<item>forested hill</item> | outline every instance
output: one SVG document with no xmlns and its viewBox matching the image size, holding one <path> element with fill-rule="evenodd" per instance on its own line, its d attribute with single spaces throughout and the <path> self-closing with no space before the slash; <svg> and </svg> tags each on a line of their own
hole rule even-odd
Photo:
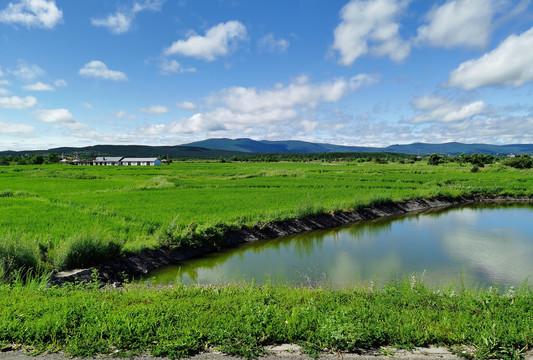
<svg viewBox="0 0 533 360">
<path fill-rule="evenodd" d="M 454 142 L 439 144 L 416 143 L 404 145 L 393 145 L 386 147 L 370 147 L 348 146 L 317 143 L 290 140 L 288 141 L 258 141 L 245 138 L 239 139 L 231 139 L 219 138 L 217 139 L 211 139 L 185 144 L 188 146 L 196 146 L 205 148 L 244 152 L 249 153 L 315 153 L 338 152 L 392 152 L 410 154 L 418 154 L 422 155 L 436 153 L 453 155 L 478 153 L 496 155 L 521 154 L 525 153 L 529 154 L 533 154 L 533 144 L 489 145 L 491 144 L 467 144 Z"/>
<path fill-rule="evenodd" d="M 13 155 L 44 155 L 52 153 L 71 156 L 76 154 L 83 158 L 92 158 L 97 156 L 160 157 L 167 156 L 171 158 L 190 159 L 207 159 L 228 158 L 234 156 L 243 156 L 253 154 L 280 153 L 315 153 L 380 152 L 427 155 L 433 153 L 453 155 L 478 153 L 494 155 L 523 154 L 533 154 L 533 144 L 492 145 L 488 144 L 467 144 L 454 142 L 439 144 L 416 143 L 404 145 L 393 145 L 386 147 L 370 147 L 348 146 L 290 140 L 286 141 L 258 141 L 246 138 L 238 139 L 231 139 L 219 138 L 205 140 L 182 145 L 170 146 L 122 145 L 98 145 L 78 148 L 74 147 L 61 147 L 45 150 L 13 151 L 0 151 L 0 156 Z"/>
<path fill-rule="evenodd" d="M 97 156 L 114 156 L 137 157 L 159 157 L 168 156 L 169 158 L 196 159 L 216 159 L 220 157 L 242 156 L 248 154 L 243 152 L 212 149 L 190 146 L 156 146 L 134 145 L 96 145 L 85 147 L 61 147 L 44 150 L 16 151 L 6 151 L 0 152 L 0 156 L 11 155 L 22 155 L 26 154 L 31 155 L 40 155 L 52 153 L 68 156 L 78 155 L 82 158 L 93 158 Z"/>
</svg>

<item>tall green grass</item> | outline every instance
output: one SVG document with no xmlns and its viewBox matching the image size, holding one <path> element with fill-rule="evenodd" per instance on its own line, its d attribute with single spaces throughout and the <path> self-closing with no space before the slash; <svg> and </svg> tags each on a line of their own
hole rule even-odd
<svg viewBox="0 0 533 360">
<path fill-rule="evenodd" d="M 151 288 L 131 285 L 122 290 L 99 289 L 91 284 L 49 288 L 37 279 L 24 286 L 19 284 L 0 285 L 0 344 L 19 344 L 29 346 L 39 352 L 62 350 L 73 356 L 92 356 L 98 354 L 129 355 L 147 352 L 155 356 L 178 358 L 209 350 L 216 350 L 249 358 L 262 355 L 265 346 L 286 343 L 299 344 L 309 354 L 315 356 L 324 351 L 351 352 L 388 346 L 410 349 L 418 346 L 441 345 L 471 357 L 482 359 L 491 357 L 517 359 L 533 344 L 533 295 L 528 287 L 501 289 L 475 289 L 453 288 L 434 290 L 424 286 L 418 279 L 407 279 L 371 289 L 345 289 L 341 290 L 298 288 L 287 285 L 263 285 L 245 284 L 222 286 L 177 286 L 173 288 Z"/>
<path fill-rule="evenodd" d="M 390 163 L 385 164 L 350 162 L 333 165 L 320 163 L 237 163 L 184 162 L 162 167 L 82 167 L 54 165 L 26 166 L 5 166 L 0 173 L 0 230 L 26 242 L 38 242 L 41 253 L 39 257 L 47 270 L 82 266 L 68 260 L 62 255 L 69 252 L 75 239 L 82 239 L 93 234 L 105 234 L 102 241 L 112 242 L 108 253 L 116 250 L 115 244 L 120 244 L 121 253 L 131 253 L 164 245 L 173 246 L 195 246 L 205 241 L 217 242 L 224 231 L 246 225 L 263 224 L 273 221 L 304 217 L 316 213 L 351 209 L 393 201 L 442 195 L 453 196 L 476 193 L 480 194 L 533 195 L 533 178 L 530 170 L 518 170 L 498 164 L 487 165 L 479 173 L 472 173 L 469 166 L 451 163 L 430 166 L 422 162 L 411 164 Z M 76 241 L 87 246 L 86 254 L 92 251 L 91 242 Z"/>
</svg>

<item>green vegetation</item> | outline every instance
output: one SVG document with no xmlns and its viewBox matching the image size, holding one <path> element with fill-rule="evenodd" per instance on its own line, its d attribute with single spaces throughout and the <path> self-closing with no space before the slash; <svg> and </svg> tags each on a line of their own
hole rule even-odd
<svg viewBox="0 0 533 360">
<path fill-rule="evenodd" d="M 91 356 L 97 354 L 128 355 L 148 352 L 153 355 L 177 358 L 212 349 L 249 358 L 260 355 L 266 345 L 293 343 L 301 345 L 304 351 L 315 357 L 323 351 L 351 351 L 389 346 L 407 348 L 418 346 L 441 345 L 468 356 L 482 359 L 490 357 L 517 359 L 533 344 L 533 295 L 529 288 L 468 290 L 460 288 L 433 290 L 413 278 L 377 288 L 333 290 L 325 288 L 310 289 L 268 284 L 261 286 L 246 284 L 222 286 L 179 286 L 159 289 L 130 285 L 121 290 L 99 289 L 98 284 L 70 285 L 59 288 L 46 286 L 45 282 L 33 281 L 24 286 L 16 282 L 10 285 L 0 285 L 0 345 L 23 344 L 37 352 L 62 350 L 74 356 Z"/>
<path fill-rule="evenodd" d="M 342 209 L 353 209 L 375 203 L 443 195 L 456 196 L 475 193 L 488 194 L 533 195 L 533 178 L 530 170 L 513 168 L 497 163 L 489 163 L 477 173 L 457 158 L 457 162 L 444 162 L 432 167 L 425 161 L 412 161 L 407 158 L 380 158 L 346 159 L 331 162 L 313 161 L 299 163 L 179 162 L 159 167 L 107 167 L 48 165 L 0 166 L 0 255 L 0 271 L 5 277 L 13 269 L 22 267 L 42 271 L 49 271 L 90 265 L 122 253 L 136 253 L 143 249 L 163 246 L 192 247 L 208 241 L 218 244 L 226 232 L 244 225 L 253 225 Z"/>
<path fill-rule="evenodd" d="M 257 357 L 267 344 L 296 343 L 314 357 L 322 351 L 349 351 L 387 346 L 410 348 L 415 346 L 444 345 L 475 358 L 518 358 L 533 345 L 533 295 L 527 286 L 517 289 L 465 289 L 461 287 L 433 290 L 413 278 L 379 287 L 333 290 L 324 285 L 316 289 L 267 284 L 260 286 L 252 284 L 163 288 L 129 285 L 119 291 L 102 287 L 97 283 L 48 287 L 46 272 L 88 265 L 119 255 L 162 246 L 190 247 L 209 242 L 218 244 L 227 231 L 240 227 L 341 209 L 351 209 L 414 198 L 470 194 L 533 195 L 533 178 L 530 170 L 513 168 L 493 160 L 480 166 L 465 160 L 444 158 L 435 167 L 414 158 L 372 157 L 311 161 L 294 163 L 218 162 L 178 162 L 162 167 L 99 167 L 46 165 L 0 166 L 0 348 L 12 344 L 28 346 L 38 352 L 62 350 L 77 356 L 100 354 L 126 355 L 148 352 L 153 355 L 177 358 L 212 349 L 247 357 Z M 466 162 L 478 168 L 474 173 Z"/>
</svg>

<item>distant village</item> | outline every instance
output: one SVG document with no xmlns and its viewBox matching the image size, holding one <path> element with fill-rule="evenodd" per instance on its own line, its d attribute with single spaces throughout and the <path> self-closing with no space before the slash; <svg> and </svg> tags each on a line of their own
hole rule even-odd
<svg viewBox="0 0 533 360">
<path fill-rule="evenodd" d="M 161 160 L 157 158 L 144 158 L 122 157 L 97 157 L 92 160 L 81 160 L 78 158 L 74 158 L 73 160 L 63 157 L 60 162 L 66 164 L 74 165 L 97 166 L 161 166 L 163 162 L 166 162 L 166 160 Z"/>
</svg>

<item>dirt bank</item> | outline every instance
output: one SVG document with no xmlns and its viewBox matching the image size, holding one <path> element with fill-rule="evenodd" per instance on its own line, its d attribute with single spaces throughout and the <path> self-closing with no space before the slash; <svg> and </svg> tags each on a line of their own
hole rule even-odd
<svg viewBox="0 0 533 360">
<path fill-rule="evenodd" d="M 391 202 L 349 211 L 338 211 L 323 214 L 313 215 L 300 219 L 288 220 L 270 223 L 263 226 L 243 227 L 237 231 L 231 232 L 226 235 L 224 248 L 235 246 L 243 243 L 276 238 L 310 231 L 337 227 L 348 224 L 390 216 L 395 216 L 437 208 L 442 208 L 475 203 L 516 202 L 532 202 L 533 198 L 522 196 L 518 197 L 474 195 L 455 197 L 440 197 L 408 200 L 396 203 Z M 112 284 L 120 284 L 127 278 L 138 277 L 160 267 L 212 252 L 222 250 L 214 247 L 206 246 L 192 249 L 177 249 L 161 248 L 157 250 L 146 250 L 137 255 L 128 257 L 123 256 L 96 267 L 57 273 L 52 279 L 52 284 L 58 284 L 74 281 L 91 281 L 93 270 L 97 270 L 101 281 Z"/>
</svg>

